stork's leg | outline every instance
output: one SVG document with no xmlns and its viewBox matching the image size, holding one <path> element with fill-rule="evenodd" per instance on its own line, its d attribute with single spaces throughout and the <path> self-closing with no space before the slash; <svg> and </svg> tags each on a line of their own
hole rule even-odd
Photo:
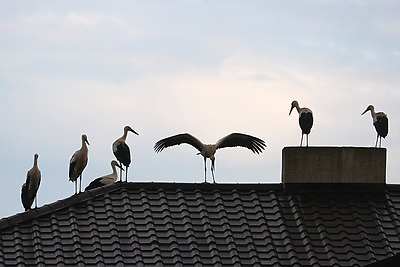
<svg viewBox="0 0 400 267">
<path fill-rule="evenodd" d="M 35 198 L 35 208 L 37 208 L 37 195 Z"/>
<path fill-rule="evenodd" d="M 303 138 L 303 134 L 302 132 L 301 139 L 300 148 L 302 146 Z"/>
<path fill-rule="evenodd" d="M 212 176 L 213 180 L 213 183 L 215 183 L 215 177 L 214 173 L 215 169 L 215 162 L 216 161 L 212 160 L 211 167 Z"/>
<path fill-rule="evenodd" d="M 126 169 L 125 173 L 126 172 L 125 178 L 125 182 L 129 181 L 128 180 L 128 167 L 127 165 Z"/>
<path fill-rule="evenodd" d="M 75 194 L 77 194 L 77 185 L 78 181 L 76 179 L 74 183 L 75 189 Z"/>
<path fill-rule="evenodd" d="M 120 170 L 120 180 L 122 183 L 122 168 Z M 121 162 L 118 163 L 122 166 L 121 163 Z"/>
<path fill-rule="evenodd" d="M 206 157 L 204 157 L 204 165 L 205 177 L 204 175 L 205 181 L 204 181 L 206 184 L 206 170 L 207 172 L 206 163 Z"/>
<path fill-rule="evenodd" d="M 379 136 L 379 134 L 377 134 L 376 142 L 375 147 L 376 148 L 377 148 Z"/>
<path fill-rule="evenodd" d="M 306 134 L 306 144 L 307 148 L 309 145 L 308 138 L 308 134 Z"/>
<path fill-rule="evenodd" d="M 79 193 L 82 192 L 82 175 L 80 175 L 79 180 Z"/>
</svg>

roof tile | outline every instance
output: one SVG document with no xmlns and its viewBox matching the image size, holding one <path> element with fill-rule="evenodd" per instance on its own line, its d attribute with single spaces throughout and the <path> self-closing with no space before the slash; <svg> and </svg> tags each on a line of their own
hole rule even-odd
<svg viewBox="0 0 400 267">
<path fill-rule="evenodd" d="M 392 256 L 400 251 L 400 219 L 400 187 L 390 185 L 384 193 L 345 193 L 341 192 L 285 193 L 280 185 L 253 185 L 118 183 L 85 192 L 40 208 L 19 214 L 0 220 L 0 260 L 6 264 L 14 265 L 22 262 L 33 265 L 42 263 L 48 265 L 60 263 L 82 265 L 122 265 L 126 264 L 140 266 L 151 265 L 200 266 L 207 265 L 260 266 L 264 265 L 357 266 L 367 264 Z"/>
</svg>

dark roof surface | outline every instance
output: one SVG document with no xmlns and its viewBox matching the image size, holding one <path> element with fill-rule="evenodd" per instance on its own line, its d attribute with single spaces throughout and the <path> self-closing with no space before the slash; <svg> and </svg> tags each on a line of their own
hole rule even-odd
<svg viewBox="0 0 400 267">
<path fill-rule="evenodd" d="M 6 265 L 53 265 L 57 264 L 78 265 L 124 265 L 147 266 L 151 265 L 168 266 L 210 265 L 267 266 L 362 266 L 391 257 L 400 252 L 400 186 L 388 185 L 384 192 L 370 193 L 366 192 L 350 193 L 342 192 L 286 193 L 281 184 L 186 184 L 164 183 L 117 183 L 76 195 L 39 208 L 0 220 L 0 261 Z"/>
</svg>

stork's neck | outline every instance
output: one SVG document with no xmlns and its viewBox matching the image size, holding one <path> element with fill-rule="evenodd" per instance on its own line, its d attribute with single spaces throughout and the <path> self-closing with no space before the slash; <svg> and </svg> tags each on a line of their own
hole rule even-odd
<svg viewBox="0 0 400 267">
<path fill-rule="evenodd" d="M 82 142 L 81 147 L 82 150 L 88 150 L 88 148 L 85 140 L 82 138 Z"/>
<path fill-rule="evenodd" d="M 370 108 L 371 116 L 372 117 L 374 122 L 378 121 L 377 120 L 377 113 L 375 113 L 375 111 L 373 107 Z"/>
<path fill-rule="evenodd" d="M 301 111 L 301 108 L 299 106 L 297 102 L 295 105 L 295 107 L 298 113 L 302 112 Z"/>
<path fill-rule="evenodd" d="M 112 165 L 112 169 L 113 171 L 111 175 L 109 175 L 113 177 L 112 178 L 115 182 L 117 180 L 117 176 L 118 176 L 117 172 L 116 167 L 113 163 Z"/>
<path fill-rule="evenodd" d="M 124 129 L 124 132 L 123 137 L 122 135 L 120 139 L 124 141 L 126 140 L 128 132 L 129 131 Z"/>
<path fill-rule="evenodd" d="M 38 169 L 38 158 L 35 157 L 34 159 L 34 163 L 33 168 Z"/>
<path fill-rule="evenodd" d="M 38 168 L 38 156 L 39 158 L 38 154 L 35 154 L 34 157 L 34 161 L 33 168 Z"/>
<path fill-rule="evenodd" d="M 36 178 L 40 179 L 41 174 L 40 170 L 38 166 L 38 159 L 36 156 L 34 159 L 34 163 L 32 169 L 28 172 L 31 172 L 33 178 L 34 177 L 38 177 Z"/>
</svg>

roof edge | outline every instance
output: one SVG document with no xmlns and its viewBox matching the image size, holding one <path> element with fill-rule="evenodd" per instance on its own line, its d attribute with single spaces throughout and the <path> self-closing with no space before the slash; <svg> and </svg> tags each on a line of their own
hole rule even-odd
<svg viewBox="0 0 400 267">
<path fill-rule="evenodd" d="M 87 191 L 82 192 L 71 196 L 40 207 L 36 208 L 0 219 L 0 230 L 4 229 L 23 222 L 29 220 L 51 213 L 82 202 L 106 193 L 121 189 L 122 188 L 132 188 L 155 189 L 167 189 L 176 188 L 193 190 L 197 189 L 202 190 L 232 190 L 237 189 L 239 185 L 241 190 L 250 190 L 254 189 L 261 190 L 283 190 L 283 184 L 269 184 L 255 183 L 251 184 L 231 183 L 224 184 L 218 183 L 186 183 L 150 182 L 121 182 L 119 181 L 113 184 L 100 187 Z"/>
<path fill-rule="evenodd" d="M 309 187 L 309 190 L 288 190 L 291 192 L 288 192 L 286 185 L 279 183 L 251 183 L 247 184 L 239 183 L 181 183 L 159 182 L 117 182 L 113 184 L 100 187 L 87 191 L 79 193 L 43 206 L 0 219 L 0 231 L 4 229 L 21 223 L 68 207 L 107 193 L 124 188 L 158 189 L 170 189 L 197 190 L 209 191 L 218 190 L 227 191 L 240 189 L 241 190 L 249 190 L 266 191 L 273 190 L 296 194 L 316 192 L 321 192 L 326 191 L 318 187 L 315 187 L 311 184 L 301 184 L 301 188 Z M 399 190 L 400 192 L 400 184 L 384 184 L 382 190 Z M 350 184 L 330 184 L 330 192 L 334 188 L 338 189 L 339 188 L 344 189 Z M 364 190 L 356 190 L 355 187 L 350 185 L 349 190 L 338 190 L 344 192 L 350 192 L 354 190 L 354 192 L 367 192 Z M 375 190 L 376 193 L 382 193 L 381 190 L 377 191 Z"/>
</svg>

